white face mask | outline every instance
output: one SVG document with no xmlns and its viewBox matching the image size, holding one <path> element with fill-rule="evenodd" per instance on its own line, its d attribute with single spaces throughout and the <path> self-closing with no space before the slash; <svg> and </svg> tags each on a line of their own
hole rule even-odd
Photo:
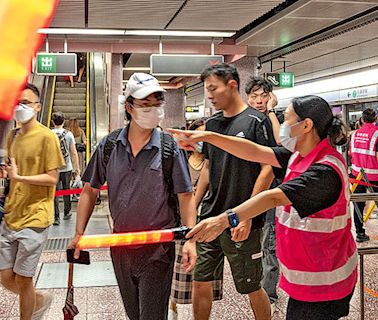
<svg viewBox="0 0 378 320">
<path fill-rule="evenodd" d="M 22 124 L 24 124 L 28 122 L 33 118 L 36 113 L 34 109 L 34 108 L 28 106 L 20 103 L 16 108 L 15 116 L 14 117 L 16 121 Z"/>
<path fill-rule="evenodd" d="M 138 125 L 142 128 L 147 129 L 152 129 L 157 127 L 163 119 L 164 117 L 164 108 L 162 107 L 149 107 L 147 108 L 133 108 L 134 112 L 133 111 L 134 116 L 133 118 Z"/>
<path fill-rule="evenodd" d="M 296 125 L 302 122 L 303 121 L 301 121 L 291 125 L 289 125 L 285 123 L 285 122 L 281 124 L 280 129 L 279 135 L 281 143 L 281 145 L 291 152 L 294 152 L 297 141 L 298 136 L 292 137 L 291 136 L 291 128 Z"/>
</svg>

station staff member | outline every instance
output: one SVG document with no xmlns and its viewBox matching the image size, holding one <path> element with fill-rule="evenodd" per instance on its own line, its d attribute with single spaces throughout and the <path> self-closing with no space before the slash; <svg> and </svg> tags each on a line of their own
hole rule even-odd
<svg viewBox="0 0 378 320">
<path fill-rule="evenodd" d="M 279 168 L 286 169 L 286 174 L 282 184 L 274 189 L 263 191 L 242 204 L 218 216 L 207 219 L 198 224 L 188 235 L 198 241 L 210 241 L 219 235 L 225 228 L 237 226 L 239 222 L 252 218 L 273 207 L 280 206 L 276 212 L 277 252 L 281 273 L 280 286 L 290 297 L 287 309 L 287 319 L 325 320 L 338 319 L 349 314 L 349 306 L 357 278 L 357 255 L 356 246 L 351 233 L 351 219 L 348 208 L 349 196 L 349 185 L 346 165 L 343 157 L 333 148 L 346 142 L 344 126 L 340 120 L 332 115 L 331 108 L 325 100 L 316 96 L 306 96 L 294 99 L 285 112 L 285 122 L 281 125 L 280 138 L 283 147 L 265 147 L 244 139 L 222 135 L 211 132 L 187 133 L 188 142 L 181 142 L 182 147 L 197 141 L 204 141 L 212 144 L 246 160 L 267 163 Z"/>
<path fill-rule="evenodd" d="M 352 133 L 350 151 L 352 166 L 352 173 L 353 177 L 357 177 L 362 167 L 363 168 L 369 181 L 373 184 L 378 184 L 378 154 L 377 150 L 378 134 L 378 127 L 375 126 L 376 118 L 376 113 L 374 109 L 369 108 L 364 110 L 362 116 L 362 127 Z M 358 216 L 356 209 L 354 209 L 354 221 L 357 235 L 355 240 L 358 242 L 362 242 L 369 241 L 369 237 L 366 233 L 362 222 Z M 367 186 L 358 185 L 354 193 L 366 193 L 367 189 Z M 357 202 L 357 206 L 362 214 L 365 206 L 365 202 Z M 376 193 L 378 192 L 378 188 L 374 188 Z"/>
</svg>

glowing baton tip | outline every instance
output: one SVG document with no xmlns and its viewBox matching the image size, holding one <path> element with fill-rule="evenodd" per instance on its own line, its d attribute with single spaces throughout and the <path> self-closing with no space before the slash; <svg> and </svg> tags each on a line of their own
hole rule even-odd
<svg viewBox="0 0 378 320">
<path fill-rule="evenodd" d="M 138 245 L 150 244 L 159 243 L 170 242 L 176 239 L 184 239 L 189 230 L 187 227 L 182 227 L 178 228 L 161 230 L 144 231 L 136 232 L 121 233 L 101 235 L 87 235 L 81 236 L 77 246 L 80 250 L 84 249 L 99 248 L 104 248 L 121 246 Z"/>
</svg>

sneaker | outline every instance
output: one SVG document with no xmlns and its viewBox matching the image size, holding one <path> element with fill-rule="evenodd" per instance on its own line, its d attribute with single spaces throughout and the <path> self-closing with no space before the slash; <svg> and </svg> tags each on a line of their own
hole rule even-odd
<svg viewBox="0 0 378 320">
<path fill-rule="evenodd" d="M 178 315 L 177 312 L 176 312 L 173 310 L 169 308 L 168 313 L 168 318 L 166 319 L 171 320 L 176 320 L 178 319 Z"/>
<path fill-rule="evenodd" d="M 60 219 L 59 218 L 55 218 L 53 225 L 56 226 L 60 225 Z"/>
<path fill-rule="evenodd" d="M 46 311 L 48 310 L 52 303 L 53 298 L 52 294 L 48 293 L 41 293 L 41 294 L 43 298 L 43 303 L 41 307 L 37 310 L 33 312 L 32 316 L 32 320 L 37 320 L 42 319 L 43 316 Z"/>
<path fill-rule="evenodd" d="M 64 220 L 68 220 L 72 217 L 72 213 L 70 212 L 66 214 L 65 213 L 63 218 Z"/>
<path fill-rule="evenodd" d="M 272 317 L 273 315 L 276 311 L 276 304 L 277 303 L 273 302 L 271 304 L 270 302 L 271 313 Z"/>
<path fill-rule="evenodd" d="M 368 235 L 365 234 L 367 233 L 357 233 L 356 239 L 357 240 L 355 241 L 360 243 L 369 241 L 370 239 Z"/>
</svg>

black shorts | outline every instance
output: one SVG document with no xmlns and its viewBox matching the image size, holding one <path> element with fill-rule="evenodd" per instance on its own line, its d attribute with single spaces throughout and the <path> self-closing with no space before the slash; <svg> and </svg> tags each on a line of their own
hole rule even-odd
<svg viewBox="0 0 378 320">
<path fill-rule="evenodd" d="M 212 241 L 207 243 L 201 243 L 197 242 L 197 262 L 194 271 L 194 281 L 205 282 L 223 279 L 224 255 L 228 258 L 233 278 L 237 291 L 242 294 L 248 294 L 256 291 L 261 288 L 262 272 L 262 252 L 261 245 L 262 229 L 252 229 L 247 240 L 240 242 L 235 242 L 231 240 L 231 236 L 230 229 L 226 229 L 219 237 Z"/>
<path fill-rule="evenodd" d="M 336 320 L 349 315 L 350 303 L 353 293 L 354 289 L 351 294 L 341 299 L 337 300 L 317 302 L 310 302 L 300 301 L 289 297 L 289 303 L 288 301 L 286 320 Z"/>
</svg>

